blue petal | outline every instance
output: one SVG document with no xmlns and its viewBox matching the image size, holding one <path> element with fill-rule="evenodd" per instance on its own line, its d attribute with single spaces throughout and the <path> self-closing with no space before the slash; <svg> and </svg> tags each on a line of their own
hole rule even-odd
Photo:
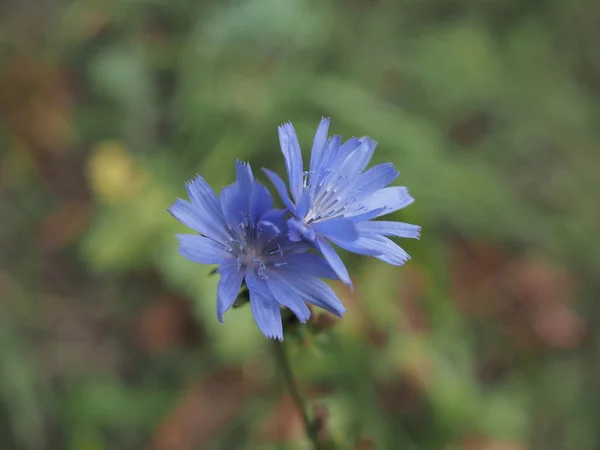
<svg viewBox="0 0 600 450">
<path fill-rule="evenodd" d="M 394 186 L 381 189 L 361 201 L 367 210 L 383 209 L 376 217 L 394 212 L 407 206 L 414 202 L 413 198 L 409 193 L 407 188 L 402 186 Z"/>
<path fill-rule="evenodd" d="M 315 249 L 315 246 L 310 244 L 307 240 L 303 240 L 299 242 L 293 242 L 288 239 L 282 242 L 281 248 L 284 254 L 284 255 L 289 254 L 294 254 L 306 252 Z"/>
<path fill-rule="evenodd" d="M 353 137 L 345 142 L 339 146 L 339 150 L 335 153 L 334 158 L 329 161 L 330 166 L 335 169 L 339 169 L 347 158 L 351 154 L 360 147 L 362 143 L 360 139 Z"/>
<path fill-rule="evenodd" d="M 289 180 L 290 188 L 293 197 L 296 202 L 299 201 L 303 185 L 303 167 L 301 151 L 297 136 L 292 123 L 287 123 L 278 127 L 280 144 L 284 157 Z"/>
<path fill-rule="evenodd" d="M 348 251 L 362 255 L 373 256 L 380 255 L 381 251 L 370 246 L 370 241 L 366 240 L 365 241 L 365 237 L 359 234 L 359 238 L 351 241 L 342 240 L 335 238 L 330 238 L 332 243 Z"/>
<path fill-rule="evenodd" d="M 330 123 L 330 118 L 322 118 L 314 137 L 313 144 L 311 152 L 310 167 L 310 172 L 309 179 L 311 179 L 312 175 L 316 173 L 319 167 L 324 153 L 326 149 L 327 143 L 328 131 Z"/>
<path fill-rule="evenodd" d="M 351 222 L 357 223 L 370 220 L 380 216 L 385 212 L 385 208 L 380 208 L 369 210 L 369 207 L 362 206 L 364 207 L 357 211 L 362 211 L 366 210 L 366 212 L 358 212 L 353 215 L 346 215 L 347 219 L 353 221 Z"/>
<path fill-rule="evenodd" d="M 351 241 L 358 238 L 358 234 L 355 225 L 351 220 L 341 218 L 339 219 L 332 219 L 317 223 L 313 225 L 315 231 L 329 238 L 331 236 L 344 240 Z"/>
<path fill-rule="evenodd" d="M 271 195 L 267 188 L 258 182 L 254 182 L 251 187 L 251 191 L 249 202 L 249 209 L 250 213 L 253 218 L 259 218 L 268 211 L 272 210 L 273 206 L 273 200 Z"/>
<path fill-rule="evenodd" d="M 361 145 L 348 156 L 343 163 L 339 171 L 346 176 L 350 177 L 355 176 L 362 172 L 366 167 L 370 161 L 374 152 L 377 143 L 373 140 L 367 137 L 360 138 Z"/>
<path fill-rule="evenodd" d="M 318 190 L 319 186 L 323 184 L 323 180 L 332 172 L 331 168 L 332 164 L 339 152 L 340 136 L 336 135 L 328 140 L 327 145 L 323 153 L 320 164 L 315 173 L 314 181 L 310 178 L 312 190 Z"/>
<path fill-rule="evenodd" d="M 255 245 L 258 247 L 266 247 L 270 243 L 276 240 L 282 233 L 281 229 L 271 222 L 263 221 L 258 223 L 256 230 L 257 236 L 256 234 Z M 274 243 L 273 246 L 277 246 Z"/>
<path fill-rule="evenodd" d="M 292 289 L 308 302 L 313 304 L 330 312 L 339 317 L 341 317 L 346 310 L 331 288 L 327 284 L 315 277 L 298 277 L 297 274 L 290 270 L 282 270 L 279 275 L 284 278 Z"/>
<path fill-rule="evenodd" d="M 403 265 L 410 257 L 402 248 L 389 239 L 383 236 L 375 234 L 366 235 L 362 234 L 357 240 L 349 244 L 355 249 L 350 250 L 360 254 L 371 255 L 387 263 L 397 266 Z"/>
<path fill-rule="evenodd" d="M 188 227 L 212 239 L 220 241 L 226 239 L 224 222 L 207 213 L 200 205 L 193 204 L 181 199 L 177 199 L 173 205 L 168 210 L 174 217 Z"/>
<path fill-rule="evenodd" d="M 220 198 L 223 212 L 225 216 L 228 225 L 234 230 L 238 228 L 239 224 L 243 222 L 248 215 L 249 207 L 249 192 L 244 192 L 241 188 L 239 184 L 236 182 L 222 189 Z"/>
<path fill-rule="evenodd" d="M 385 187 L 397 178 L 399 174 L 394 168 L 391 163 L 384 163 L 375 166 L 363 173 L 350 183 L 345 191 L 348 192 L 356 192 L 361 194 L 359 195 L 367 195 Z"/>
<path fill-rule="evenodd" d="M 297 218 L 302 219 L 305 217 L 308 212 L 311 205 L 311 198 L 309 190 L 303 190 L 300 199 L 297 204 L 295 209 L 294 214 Z"/>
<path fill-rule="evenodd" d="M 287 188 L 283 180 L 275 173 L 267 169 L 263 168 L 263 171 L 267 176 L 275 188 L 278 194 L 283 202 L 285 206 L 289 211 L 293 213 L 295 209 L 293 204 L 290 199 Z"/>
<path fill-rule="evenodd" d="M 394 221 L 369 221 L 356 224 L 357 231 L 362 232 L 380 234 L 386 236 L 394 236 L 406 238 L 419 238 L 421 229 L 420 226 Z"/>
<path fill-rule="evenodd" d="M 245 278 L 247 287 L 249 289 L 251 309 L 256 323 L 260 330 L 267 338 L 274 339 L 283 340 L 283 331 L 281 317 L 281 313 L 279 305 L 272 295 L 264 281 L 258 280 L 252 271 L 248 270 Z"/>
<path fill-rule="evenodd" d="M 251 190 L 254 183 L 254 179 L 250 164 L 239 161 L 236 161 L 236 165 L 237 181 L 243 190 L 247 190 L 247 191 Z"/>
<path fill-rule="evenodd" d="M 373 247 L 377 247 L 381 252 L 381 254 L 374 256 L 382 261 L 392 265 L 399 266 L 403 265 L 411 257 L 402 248 L 395 243 L 389 239 L 384 237 L 378 237 L 377 239 L 373 239 L 374 243 Z"/>
<path fill-rule="evenodd" d="M 269 271 L 269 275 L 266 281 L 267 285 L 273 296 L 280 304 L 290 309 L 297 317 L 301 323 L 305 323 L 310 318 L 311 312 L 297 292 L 292 289 L 288 282 L 275 271 Z"/>
<path fill-rule="evenodd" d="M 303 240 L 302 234 L 305 227 L 302 222 L 294 218 L 290 218 L 288 222 L 288 238 L 293 242 L 299 242 Z"/>
<path fill-rule="evenodd" d="M 182 256 L 194 262 L 202 264 L 219 264 L 233 257 L 232 254 L 227 251 L 224 246 L 208 238 L 202 236 L 182 234 L 176 235 L 180 242 L 179 251 Z"/>
<path fill-rule="evenodd" d="M 231 263 L 223 264 L 219 267 L 220 278 L 217 289 L 217 316 L 219 321 L 223 323 L 223 315 L 233 304 L 238 296 L 242 281 L 244 277 L 244 272 L 238 270 L 237 264 L 232 261 Z"/>
<path fill-rule="evenodd" d="M 342 171 L 342 167 L 345 161 L 351 153 L 361 146 L 361 142 L 358 138 L 353 138 L 347 141 L 339 147 L 340 136 L 334 136 L 331 140 L 331 144 L 332 150 L 329 150 L 323 162 L 316 178 L 315 186 L 311 186 L 311 192 L 316 193 L 321 192 L 325 189 L 330 189 L 335 186 L 339 193 L 345 192 L 347 188 L 358 178 L 350 179 L 347 174 Z"/>
<path fill-rule="evenodd" d="M 284 254 L 281 258 L 281 262 L 285 263 L 284 269 L 297 272 L 297 273 L 326 278 L 337 279 L 338 277 L 325 260 L 316 254 L 306 252 L 308 253 Z"/>
<path fill-rule="evenodd" d="M 290 240 L 294 242 L 298 242 L 304 239 L 310 242 L 314 241 L 316 236 L 315 231 L 312 227 L 308 227 L 304 225 L 304 223 L 294 218 L 290 218 L 287 223 L 288 227 L 288 236 Z"/>
<path fill-rule="evenodd" d="M 207 214 L 213 217 L 215 221 L 223 222 L 224 220 L 220 202 L 215 193 L 208 183 L 199 175 L 194 179 L 186 184 L 186 189 L 192 204 L 202 207 L 202 210 Z"/>
<path fill-rule="evenodd" d="M 352 283 L 350 277 L 346 268 L 344 264 L 331 245 L 325 238 L 321 237 L 317 237 L 316 244 L 317 247 L 322 254 L 325 259 L 342 282 L 349 286 L 352 290 Z"/>
<path fill-rule="evenodd" d="M 286 221 L 287 212 L 284 210 L 273 209 L 264 214 L 257 225 L 257 244 L 267 248 L 267 251 L 271 250 L 280 249 L 288 242 L 287 238 L 288 228 Z"/>
<path fill-rule="evenodd" d="M 283 231 L 286 225 L 286 219 L 287 211 L 280 209 L 270 209 L 260 216 L 259 223 L 264 221 L 265 222 L 269 222 L 273 224 Z"/>
</svg>

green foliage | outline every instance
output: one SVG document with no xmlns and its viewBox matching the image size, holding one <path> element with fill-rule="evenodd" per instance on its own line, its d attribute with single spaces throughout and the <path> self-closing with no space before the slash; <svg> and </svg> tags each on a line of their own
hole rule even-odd
<svg viewBox="0 0 600 450">
<path fill-rule="evenodd" d="M 193 380 L 231 366 L 240 367 L 250 380 L 257 370 L 266 385 L 275 384 L 265 342 L 246 307 L 229 311 L 221 325 L 215 316 L 216 276 L 179 256 L 175 234 L 186 231 L 165 210 L 177 196 L 185 197 L 184 182 L 200 172 L 217 190 L 233 180 L 233 162 L 239 158 L 284 173 L 275 126 L 291 119 L 307 151 L 320 116 L 332 116 L 332 131 L 345 137 L 369 135 L 379 142 L 374 161 L 393 161 L 417 202 L 393 218 L 423 225 L 421 241 L 402 243 L 413 258 L 404 269 L 347 254 L 358 292 L 340 292 L 349 305 L 347 317 L 326 332 L 293 341 L 291 359 L 302 383 L 329 387 L 313 399 L 329 407 L 329 432 L 342 448 L 351 448 L 362 436 L 372 439 L 379 449 L 446 449 L 475 434 L 545 450 L 597 448 L 599 426 L 597 339 L 600 249 L 597 200 L 600 196 L 599 97 L 598 9 L 584 1 L 370 1 L 326 2 L 258 0 L 228 2 L 94 1 L 49 4 L 41 19 L 49 39 L 42 44 L 22 22 L 29 8 L 17 5 L 0 18 L 0 42 L 8 75 L 26 54 L 37 64 L 46 60 L 60 68 L 71 97 L 47 100 L 43 81 L 20 88 L 21 73 L 0 78 L 0 141 L 6 149 L 0 156 L 0 206 L 8 219 L 0 228 L 0 241 L 8 249 L 0 273 L 13 286 L 26 286 L 27 296 L 0 289 L 10 300 L 0 322 L 0 409 L 3 449 L 63 448 L 88 450 L 150 448 L 153 437 Z M 30 336 L 30 317 L 48 329 L 48 296 L 76 298 L 72 310 L 82 328 L 100 326 L 83 312 L 92 309 L 113 326 L 101 342 L 120 362 L 115 367 L 66 369 L 52 379 L 33 350 L 44 339 Z M 189 346 L 172 344 L 167 362 L 148 349 L 161 330 L 139 339 L 136 317 L 155 300 L 173 296 L 189 299 L 193 320 L 203 336 Z M 250 438 L 278 395 L 256 393 L 203 448 L 254 448 Z M 57 247 L 44 248 L 38 235 L 23 243 L 24 231 L 36 233 L 57 205 L 71 206 L 82 198 L 89 209 L 86 225 Z M 487 242 L 508 260 L 502 270 L 488 269 L 481 289 L 471 289 L 486 262 L 455 262 L 456 250 Z M 561 290 L 550 275 L 542 280 L 514 268 L 523 260 L 536 262 L 545 271 L 559 269 L 577 288 Z M 548 298 L 569 292 L 550 339 L 533 313 L 556 307 Z M 478 368 L 496 354 L 508 355 L 509 369 L 489 381 Z M 69 121 L 68 136 L 57 149 L 42 139 L 52 132 L 57 116 Z M 418 331 L 406 325 L 405 296 L 415 303 L 428 324 Z M 582 319 L 590 340 L 565 338 L 564 328 Z M 492 312 L 470 313 L 461 296 L 465 289 Z M 22 97 L 22 116 L 8 100 L 14 90 Z M 61 233 L 76 221 L 70 214 L 49 236 Z M 527 322 L 525 338 L 504 321 Z M 208 399 L 187 414 L 206 413 Z M 69 344 L 58 344 L 57 354 L 74 352 Z M 264 448 L 306 448 L 302 442 Z M 525 289 L 515 280 L 521 275 L 533 282 Z M 404 406 L 411 394 L 418 397 L 417 406 Z M 457 281 L 458 268 L 470 275 Z M 402 387 L 415 377 L 417 388 Z M 64 181 L 82 174 L 85 181 Z"/>
</svg>

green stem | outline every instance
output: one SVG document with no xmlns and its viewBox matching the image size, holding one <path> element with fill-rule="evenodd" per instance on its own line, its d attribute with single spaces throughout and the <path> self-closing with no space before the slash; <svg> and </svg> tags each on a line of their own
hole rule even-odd
<svg viewBox="0 0 600 450">
<path fill-rule="evenodd" d="M 273 343 L 275 358 L 280 368 L 291 396 L 301 413 L 307 435 L 312 443 L 314 450 L 326 450 L 323 444 L 320 440 L 314 425 L 309 416 L 304 398 L 300 393 L 289 359 L 284 342 L 274 341 Z"/>
</svg>

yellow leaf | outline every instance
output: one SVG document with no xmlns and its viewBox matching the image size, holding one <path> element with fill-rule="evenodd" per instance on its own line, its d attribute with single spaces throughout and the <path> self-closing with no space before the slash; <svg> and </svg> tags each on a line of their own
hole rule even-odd
<svg viewBox="0 0 600 450">
<path fill-rule="evenodd" d="M 114 141 L 105 141 L 96 145 L 91 154 L 88 167 L 88 182 L 93 192 L 100 201 L 109 205 L 123 203 L 134 196 L 145 182 L 147 178 L 144 172 L 136 168 L 134 160 L 130 157 L 121 143 Z"/>
</svg>

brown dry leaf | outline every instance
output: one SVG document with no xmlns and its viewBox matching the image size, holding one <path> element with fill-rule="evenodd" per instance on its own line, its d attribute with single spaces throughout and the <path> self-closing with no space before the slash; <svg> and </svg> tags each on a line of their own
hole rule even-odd
<svg viewBox="0 0 600 450">
<path fill-rule="evenodd" d="M 200 332 L 193 318 L 193 313 L 190 303 L 185 298 L 169 294 L 159 298 L 141 312 L 136 325 L 136 332 L 138 344 L 143 348 L 154 353 L 163 352 L 193 342 L 199 342 Z"/>
<path fill-rule="evenodd" d="M 158 428 L 153 439 L 152 450 L 193 450 L 201 448 L 217 436 L 238 413 L 242 408 L 249 395 L 257 389 L 243 378 L 243 371 L 239 366 L 220 369 L 195 383 L 188 388 L 172 411 L 165 418 Z"/>
<path fill-rule="evenodd" d="M 514 341 L 527 347 L 536 347 L 543 345 L 559 348 L 571 348 L 580 344 L 586 333 L 586 322 L 573 310 L 566 305 L 575 299 L 575 281 L 572 276 L 562 269 L 537 260 L 512 260 L 498 248 L 490 244 L 480 243 L 472 243 L 453 249 L 451 265 L 453 272 L 452 280 L 454 297 L 465 314 L 491 316 L 497 319 Z"/>
<path fill-rule="evenodd" d="M 315 308 L 311 305 L 307 305 L 311 311 L 311 316 L 309 320 L 309 324 L 317 331 L 323 331 L 331 328 L 338 324 L 341 319 L 332 314 L 319 309 Z"/>
<path fill-rule="evenodd" d="M 78 28 L 82 31 L 79 37 L 82 41 L 93 38 L 105 30 L 110 23 L 111 17 L 107 12 L 99 9 L 93 9 L 88 6 L 85 9 L 83 7 L 77 16 L 77 20 L 79 23 Z"/>
<path fill-rule="evenodd" d="M 474 112 L 460 118 L 450 129 L 448 133 L 450 139 L 459 143 L 467 147 L 471 147 L 477 144 L 486 134 L 490 128 L 491 122 L 491 117 L 487 114 L 483 112 Z"/>
<path fill-rule="evenodd" d="M 291 396 L 286 392 L 274 407 L 272 412 L 268 416 L 258 431 L 255 438 L 259 444 L 292 442 L 303 438 L 305 433 L 301 414 Z"/>
<path fill-rule="evenodd" d="M 407 332 L 419 333 L 428 332 L 429 326 L 425 310 L 421 306 L 420 301 L 423 296 L 425 287 L 425 280 L 421 269 L 415 266 L 404 268 L 402 275 L 402 281 L 399 291 L 399 296 L 401 307 L 400 325 Z"/>
<path fill-rule="evenodd" d="M 322 442 L 327 442 L 329 439 L 329 413 L 328 409 L 324 404 L 320 403 L 316 403 L 313 407 L 313 416 L 314 424 L 318 439 Z"/>
<path fill-rule="evenodd" d="M 542 341 L 549 346 L 563 349 L 574 348 L 580 345 L 585 337 L 587 329 L 585 321 L 577 314 L 567 306 L 560 304 L 555 304 L 541 308 L 532 316 L 532 327 Z"/>
<path fill-rule="evenodd" d="M 450 264 L 452 272 L 452 283 L 451 287 L 452 295 L 462 312 L 469 315 L 486 316 L 497 314 L 502 309 L 506 302 L 506 298 L 498 288 L 502 283 L 502 275 L 508 260 L 506 255 L 498 248 L 492 244 L 484 242 L 471 242 L 451 249 Z"/>
<path fill-rule="evenodd" d="M 33 52 L 14 56 L 8 63 L 6 70 L 0 74 L 0 118 L 15 141 L 19 142 L 17 150 L 27 152 L 35 171 L 51 192 L 61 197 L 81 199 L 86 196 L 81 164 L 77 155 L 73 156 L 71 150 L 72 109 L 75 102 L 67 72 L 61 65 L 56 56 Z"/>
<path fill-rule="evenodd" d="M 374 450 L 376 449 L 374 441 L 368 438 L 361 438 L 356 444 L 353 448 L 353 450 Z"/>
<path fill-rule="evenodd" d="M 425 382 L 416 375 L 408 371 L 402 371 L 396 378 L 379 383 L 377 387 L 379 394 L 380 403 L 385 410 L 395 413 L 403 413 L 412 412 L 418 409 L 421 405 L 425 395 L 423 383 Z"/>
<path fill-rule="evenodd" d="M 504 376 L 505 376 L 515 363 L 514 357 L 506 347 L 502 345 L 502 348 L 495 348 L 491 351 L 488 351 L 486 355 L 480 358 L 477 364 L 477 375 L 480 380 L 484 382 L 493 382 L 499 380 Z"/>
<path fill-rule="evenodd" d="M 522 444 L 513 442 L 504 442 L 485 437 L 474 436 L 470 436 L 463 439 L 461 445 L 462 450 L 527 450 L 527 447 Z"/>
<path fill-rule="evenodd" d="M 508 287 L 511 293 L 519 299 L 528 303 L 543 306 L 549 303 L 562 302 L 571 302 L 575 297 L 575 283 L 571 276 L 560 268 L 551 266 L 541 261 L 525 260 L 512 263 L 507 269 L 506 278 Z"/>
<path fill-rule="evenodd" d="M 74 241 L 81 235 L 88 225 L 91 213 L 91 206 L 84 201 L 75 201 L 65 203 L 47 216 L 40 225 L 37 231 L 37 240 L 41 249 L 48 251 L 52 251 L 57 250 Z"/>
<path fill-rule="evenodd" d="M 0 77 L 0 116 L 9 130 L 16 138 L 25 143 L 25 147 L 31 149 L 35 152 L 46 151 L 57 154 L 64 154 L 68 149 L 68 144 L 71 125 L 71 111 L 73 99 L 66 85 L 64 74 L 57 61 L 38 54 L 33 55 L 18 55 L 10 61 Z"/>
<path fill-rule="evenodd" d="M 3 7 L 2 14 L 3 24 L 7 29 L 7 35 L 12 37 L 19 48 L 23 48 L 40 47 L 39 43 L 47 41 L 53 17 L 51 5 L 38 3 L 34 9 L 27 2 L 9 1 L 1 3 Z"/>
<path fill-rule="evenodd" d="M 506 285 L 514 298 L 518 300 L 524 307 L 531 333 L 546 345 L 557 348 L 572 348 L 580 345 L 586 334 L 587 323 L 568 305 L 575 299 L 575 280 L 563 270 L 540 261 L 525 260 L 513 263 L 507 270 L 506 277 Z"/>
</svg>

